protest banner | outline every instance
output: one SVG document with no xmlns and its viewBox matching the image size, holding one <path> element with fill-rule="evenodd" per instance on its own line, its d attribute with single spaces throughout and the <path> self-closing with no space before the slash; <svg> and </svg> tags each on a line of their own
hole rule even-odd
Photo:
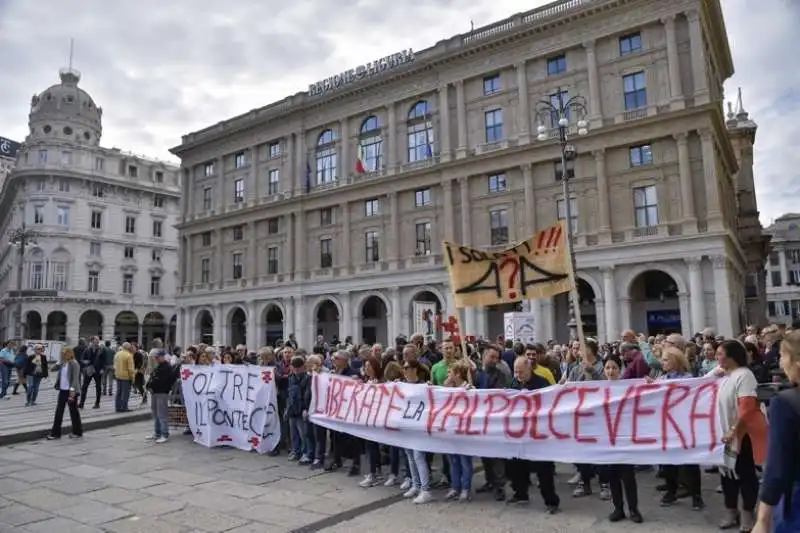
<svg viewBox="0 0 800 533">
<path fill-rule="evenodd" d="M 230 365 L 200 366 L 195 365 L 182 365 L 180 372 L 183 396 L 187 412 L 188 421 L 196 442 L 208 447 L 227 446 L 264 453 L 272 450 L 280 440 L 281 436 L 273 369 L 269 367 Z"/>
<path fill-rule="evenodd" d="M 580 382 L 553 386 L 535 391 L 497 390 L 469 390 L 397 383 L 366 384 L 354 379 L 318 373 L 312 383 L 311 421 L 326 428 L 394 446 L 437 453 L 575 463 L 610 464 L 722 464 L 723 449 L 721 424 L 717 412 L 718 381 L 714 378 L 646 382 L 642 380 Z"/>
<path fill-rule="evenodd" d="M 456 307 L 484 307 L 517 302 L 522 300 L 546 298 L 572 290 L 574 282 L 571 272 L 571 265 L 566 245 L 564 224 L 563 221 L 542 231 L 518 245 L 496 252 L 475 249 L 448 242 L 443 242 L 445 262 L 448 269 Z"/>
</svg>

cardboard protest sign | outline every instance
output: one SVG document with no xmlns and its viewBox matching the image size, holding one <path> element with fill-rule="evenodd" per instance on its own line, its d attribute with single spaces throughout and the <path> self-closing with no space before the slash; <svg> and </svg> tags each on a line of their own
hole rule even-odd
<svg viewBox="0 0 800 533">
<path fill-rule="evenodd" d="M 660 381 L 649 383 L 640 380 L 584 382 L 553 386 L 535 391 L 499 390 L 469 390 L 398 383 L 371 384 L 328 374 L 316 374 L 312 386 L 311 421 L 324 427 L 389 445 L 437 453 L 575 463 L 590 461 L 594 464 L 722 464 L 724 445 L 721 441 L 723 434 L 717 411 L 718 381 L 714 378 Z"/>
<path fill-rule="evenodd" d="M 281 438 L 276 389 L 274 383 L 274 370 L 270 367 L 231 365 L 202 366 L 194 365 L 183 365 L 180 372 L 183 393 L 189 424 L 196 442 L 208 447 L 229 446 L 244 450 L 255 450 L 261 454 L 273 450 Z"/>
</svg>

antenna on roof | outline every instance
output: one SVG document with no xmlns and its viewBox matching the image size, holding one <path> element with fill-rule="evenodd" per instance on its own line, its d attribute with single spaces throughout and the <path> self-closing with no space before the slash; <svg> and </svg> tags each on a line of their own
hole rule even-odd
<svg viewBox="0 0 800 533">
<path fill-rule="evenodd" d="M 69 70 L 72 70 L 73 65 L 74 45 L 74 38 L 70 38 L 69 57 L 68 62 L 68 66 Z"/>
</svg>

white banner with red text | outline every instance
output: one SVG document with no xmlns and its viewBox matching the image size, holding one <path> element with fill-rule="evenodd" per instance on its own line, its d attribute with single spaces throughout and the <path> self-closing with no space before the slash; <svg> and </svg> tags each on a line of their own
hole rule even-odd
<svg viewBox="0 0 800 533">
<path fill-rule="evenodd" d="M 647 382 L 643 380 L 595 381 L 553 386 L 535 391 L 499 390 L 469 390 L 400 383 L 366 384 L 354 379 L 327 374 L 315 374 L 312 386 L 311 421 L 318 425 L 380 443 L 436 453 L 574 463 L 611 464 L 722 464 L 723 450 L 721 423 L 717 411 L 718 379 L 708 378 Z"/>
<path fill-rule="evenodd" d="M 226 446 L 265 453 L 275 448 L 281 438 L 274 373 L 271 367 L 231 365 L 215 365 L 211 366 L 183 365 L 180 371 L 183 396 L 190 428 L 196 442 L 207 447 Z"/>
</svg>

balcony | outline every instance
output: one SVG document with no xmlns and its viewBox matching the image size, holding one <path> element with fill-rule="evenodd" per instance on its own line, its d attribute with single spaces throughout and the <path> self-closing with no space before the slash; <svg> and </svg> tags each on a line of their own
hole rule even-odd
<svg viewBox="0 0 800 533">
<path fill-rule="evenodd" d="M 408 163 L 401 164 L 401 171 L 411 171 L 423 169 L 431 167 L 439 163 L 440 159 L 439 155 L 435 155 L 429 158 Z"/>
<path fill-rule="evenodd" d="M 479 145 L 474 149 L 474 155 L 480 155 L 496 151 L 508 149 L 509 147 L 509 141 L 507 140 L 498 141 Z"/>
</svg>

